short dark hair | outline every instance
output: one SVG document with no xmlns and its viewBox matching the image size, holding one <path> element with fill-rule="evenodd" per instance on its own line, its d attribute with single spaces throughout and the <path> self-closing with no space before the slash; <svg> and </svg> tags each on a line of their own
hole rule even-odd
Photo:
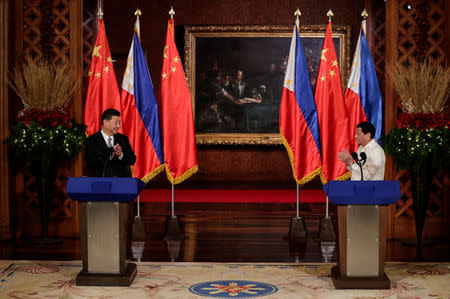
<svg viewBox="0 0 450 299">
<path fill-rule="evenodd" d="M 104 111 L 101 118 L 101 122 L 103 125 L 103 121 L 106 119 L 107 120 L 111 120 L 113 116 L 119 116 L 120 118 L 120 112 L 118 110 L 111 108 L 109 108 Z"/>
<path fill-rule="evenodd" d="M 357 128 L 361 128 L 361 131 L 365 134 L 370 133 L 371 136 L 370 137 L 372 140 L 375 136 L 375 132 L 376 130 L 373 124 L 369 122 L 365 121 L 367 122 L 361 122 L 357 124 Z"/>
</svg>

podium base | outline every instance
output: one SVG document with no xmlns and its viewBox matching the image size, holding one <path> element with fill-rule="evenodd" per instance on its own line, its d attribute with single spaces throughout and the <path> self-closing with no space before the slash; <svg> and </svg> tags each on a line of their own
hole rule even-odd
<svg viewBox="0 0 450 299">
<path fill-rule="evenodd" d="M 307 237 L 305 227 L 305 225 L 302 218 L 300 217 L 293 217 L 292 216 L 289 230 L 288 239 L 291 241 L 298 241 L 303 240 Z"/>
<path fill-rule="evenodd" d="M 117 274 L 99 273 L 89 273 L 86 271 L 80 271 L 76 278 L 76 286 L 130 286 L 134 279 L 136 275 L 137 271 L 137 267 L 135 263 L 129 263 L 127 268 L 125 272 Z"/>
<path fill-rule="evenodd" d="M 331 275 L 334 285 L 336 289 L 390 289 L 390 280 L 384 272 L 382 277 L 349 277 L 341 276 L 337 267 L 338 266 L 334 266 L 331 271 Z"/>
</svg>

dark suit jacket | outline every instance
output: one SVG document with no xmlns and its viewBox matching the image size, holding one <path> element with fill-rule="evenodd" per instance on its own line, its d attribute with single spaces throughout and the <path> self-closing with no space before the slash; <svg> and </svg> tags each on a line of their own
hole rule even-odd
<svg viewBox="0 0 450 299">
<path fill-rule="evenodd" d="M 94 134 L 88 137 L 85 142 L 86 147 L 85 150 L 85 158 L 88 170 L 90 176 L 103 177 L 131 177 L 130 165 L 134 164 L 136 160 L 136 157 L 131 147 L 128 137 L 122 134 L 118 133 L 114 136 L 114 145 L 118 144 L 122 147 L 123 155 L 122 160 L 119 160 L 115 155 L 112 160 L 109 160 L 110 152 L 100 130 Z"/>
</svg>

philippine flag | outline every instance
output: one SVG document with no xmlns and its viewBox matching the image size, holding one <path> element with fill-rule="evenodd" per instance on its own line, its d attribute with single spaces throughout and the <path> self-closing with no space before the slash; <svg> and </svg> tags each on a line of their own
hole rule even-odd
<svg viewBox="0 0 450 299">
<path fill-rule="evenodd" d="M 364 33 L 365 29 L 365 21 L 362 21 L 360 33 L 353 59 L 351 72 L 344 98 L 350 122 L 350 130 L 353 137 L 355 133 L 356 126 L 359 122 L 368 121 L 374 125 L 376 130 L 375 139 L 378 141 L 381 135 L 383 122 L 382 111 L 382 97 L 374 65 L 368 44 Z M 353 138 L 351 138 L 350 152 L 355 152 L 358 146 Z"/>
<path fill-rule="evenodd" d="M 305 184 L 315 176 L 319 174 L 321 170 L 321 161 L 320 144 L 317 111 L 313 95 L 305 58 L 297 24 L 294 28 L 290 49 L 288 64 L 284 81 L 280 107 L 280 132 L 290 160 L 294 178 L 299 185 Z"/>
<path fill-rule="evenodd" d="M 147 183 L 151 179 L 164 169 L 164 162 L 161 141 L 158 104 L 142 47 L 140 41 L 139 19 L 137 19 L 135 25 L 135 30 L 127 61 L 127 65 L 123 79 L 121 96 L 122 114 L 122 124 L 124 133 L 128 136 L 137 158 L 133 170 L 133 176 L 138 178 Z"/>
</svg>

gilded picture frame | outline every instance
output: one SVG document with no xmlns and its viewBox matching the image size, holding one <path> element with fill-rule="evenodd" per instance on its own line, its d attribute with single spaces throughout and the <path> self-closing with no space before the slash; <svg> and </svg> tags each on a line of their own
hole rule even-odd
<svg viewBox="0 0 450 299">
<path fill-rule="evenodd" d="M 245 144 L 258 145 L 282 144 L 278 126 L 278 110 L 284 76 L 282 68 L 286 66 L 294 25 L 212 25 L 206 26 L 186 25 L 184 37 L 185 41 L 184 53 L 186 77 L 191 94 L 195 123 L 197 144 L 217 145 L 230 144 Z M 310 74 L 311 83 L 314 88 L 325 33 L 327 25 L 302 25 L 299 30 Z M 342 82 L 344 89 L 350 73 L 351 58 L 350 53 L 350 26 L 334 25 L 332 34 L 339 63 Z"/>
</svg>

